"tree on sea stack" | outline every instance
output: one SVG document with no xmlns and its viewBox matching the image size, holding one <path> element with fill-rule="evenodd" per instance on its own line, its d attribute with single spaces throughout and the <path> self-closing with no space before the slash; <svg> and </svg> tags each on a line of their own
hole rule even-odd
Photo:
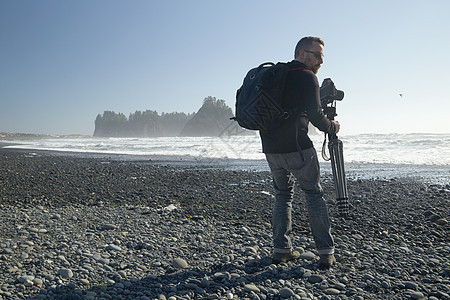
<svg viewBox="0 0 450 300">
<path fill-rule="evenodd" d="M 233 115 L 232 109 L 226 105 L 224 100 L 218 99 L 214 97 L 208 96 L 204 101 L 202 106 L 194 116 L 187 123 L 181 132 L 179 136 L 217 136 L 231 123 L 230 119 Z"/>
</svg>

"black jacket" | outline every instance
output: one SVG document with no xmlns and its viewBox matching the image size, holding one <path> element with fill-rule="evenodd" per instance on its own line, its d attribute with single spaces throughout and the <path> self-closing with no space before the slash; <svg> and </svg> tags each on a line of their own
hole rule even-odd
<svg viewBox="0 0 450 300">
<path fill-rule="evenodd" d="M 295 109 L 296 113 L 287 119 L 282 126 L 274 130 L 264 132 L 260 131 L 261 140 L 264 153 L 289 153 L 307 149 L 313 147 L 312 142 L 308 136 L 308 124 L 310 122 L 321 131 L 329 133 L 335 133 L 336 128 L 324 114 L 320 102 L 320 87 L 317 78 L 314 73 L 303 64 L 295 60 L 288 63 L 291 69 L 300 68 L 307 68 L 289 71 L 283 97 L 284 107 L 290 110 Z"/>
</svg>

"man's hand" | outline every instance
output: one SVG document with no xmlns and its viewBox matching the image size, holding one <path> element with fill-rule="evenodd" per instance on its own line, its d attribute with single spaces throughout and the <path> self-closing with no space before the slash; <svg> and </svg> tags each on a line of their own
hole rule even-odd
<svg viewBox="0 0 450 300">
<path fill-rule="evenodd" d="M 340 129 L 340 125 L 338 121 L 334 120 L 331 120 L 331 121 L 335 126 L 336 130 L 335 133 L 338 133 Z"/>
</svg>

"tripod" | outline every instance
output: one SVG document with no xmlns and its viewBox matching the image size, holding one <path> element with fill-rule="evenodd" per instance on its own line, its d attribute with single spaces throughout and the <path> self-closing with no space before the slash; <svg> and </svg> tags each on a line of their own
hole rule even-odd
<svg viewBox="0 0 450 300">
<path fill-rule="evenodd" d="M 342 141 L 338 138 L 336 134 L 328 134 L 329 141 L 328 146 L 330 157 L 327 157 L 325 152 L 326 138 L 326 133 L 324 143 L 322 149 L 322 157 L 327 161 L 331 160 L 331 164 L 336 194 L 337 205 L 338 213 L 343 217 L 347 217 L 349 214 L 349 207 L 347 187 L 344 165 L 343 150 L 343 145 Z M 336 116 L 336 109 L 333 105 L 333 107 L 326 107 L 324 110 L 327 116 L 330 120 L 334 120 L 334 116 Z"/>
</svg>

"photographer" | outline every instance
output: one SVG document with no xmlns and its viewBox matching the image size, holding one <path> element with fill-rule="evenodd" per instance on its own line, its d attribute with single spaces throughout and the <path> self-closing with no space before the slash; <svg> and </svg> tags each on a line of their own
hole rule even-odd
<svg viewBox="0 0 450 300">
<path fill-rule="evenodd" d="M 300 256 L 299 252 L 293 250 L 290 235 L 292 228 L 292 203 L 294 188 L 294 181 L 296 177 L 306 197 L 307 208 L 310 226 L 320 258 L 319 263 L 319 268 L 329 268 L 335 263 L 334 252 L 334 242 L 331 233 L 327 207 L 320 184 L 320 174 L 318 158 L 312 142 L 308 136 L 308 127 L 309 121 L 321 131 L 333 134 L 339 132 L 339 122 L 329 120 L 324 114 L 320 102 L 319 84 L 316 75 L 323 61 L 324 43 L 322 39 L 315 37 L 304 37 L 297 43 L 294 55 L 295 59 L 287 64 L 291 69 L 288 74 L 283 100 L 286 108 L 295 109 L 296 113 L 287 119 L 281 127 L 270 131 L 260 131 L 263 150 L 272 173 L 274 187 L 276 195 L 272 215 L 274 245 L 273 262 L 278 263 L 296 259 Z"/>
</svg>

